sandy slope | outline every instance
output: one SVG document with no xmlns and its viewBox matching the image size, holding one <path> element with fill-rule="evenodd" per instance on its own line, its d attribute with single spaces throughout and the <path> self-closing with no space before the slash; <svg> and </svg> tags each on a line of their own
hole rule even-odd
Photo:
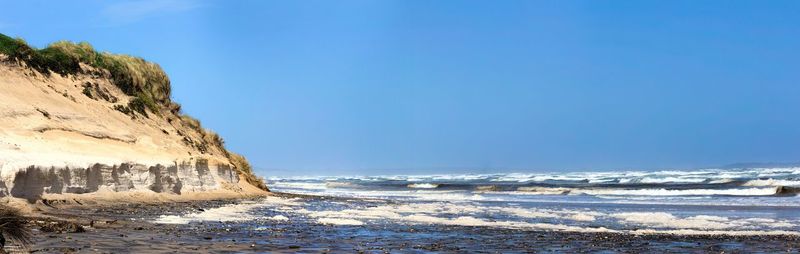
<svg viewBox="0 0 800 254">
<path fill-rule="evenodd" d="M 207 160 L 211 168 L 222 165 L 226 167 L 230 164 L 221 148 L 213 147 L 201 152 L 185 140 L 202 140 L 202 136 L 178 121 L 169 121 L 170 116 L 157 115 L 151 112 L 148 118 L 137 114 L 133 117 L 114 109 L 114 105 L 126 105 L 131 97 L 127 96 L 107 79 L 95 74 L 83 74 L 63 77 L 56 74 L 47 76 L 14 63 L 0 62 L 0 176 L 10 190 L 13 186 L 14 180 L 19 171 L 31 166 L 63 168 L 89 168 L 94 164 L 117 165 L 124 163 L 140 164 L 147 167 L 157 165 L 171 166 L 183 162 L 193 163 L 199 160 Z M 112 99 L 91 98 L 83 93 L 85 86 L 105 93 Z M 247 185 L 245 181 L 226 183 L 214 174 L 221 190 L 226 184 Z M 237 192 L 256 190 L 234 186 Z"/>
</svg>

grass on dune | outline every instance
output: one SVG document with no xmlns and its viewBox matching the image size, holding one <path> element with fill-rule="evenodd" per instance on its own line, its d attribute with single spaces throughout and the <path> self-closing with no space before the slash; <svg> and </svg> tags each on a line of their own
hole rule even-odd
<svg viewBox="0 0 800 254">
<path fill-rule="evenodd" d="M 242 172 L 245 178 L 244 180 L 253 185 L 263 190 L 269 190 L 264 181 L 264 180 L 256 176 L 253 171 L 248 161 L 242 156 L 238 154 L 233 153 L 229 153 L 229 157 L 231 162 L 236 168 Z"/>
<path fill-rule="evenodd" d="M 125 94 L 138 98 L 137 103 L 142 104 L 153 112 L 157 114 L 162 107 L 167 107 L 171 102 L 170 98 L 171 94 L 170 81 L 163 69 L 158 65 L 140 58 L 126 55 L 114 54 L 96 51 L 90 44 L 85 42 L 75 43 L 67 41 L 61 41 L 53 43 L 42 49 L 36 49 L 30 46 L 22 39 L 16 39 L 0 34 L 0 53 L 8 55 L 10 59 L 14 59 L 24 62 L 30 67 L 35 69 L 42 73 L 47 74 L 51 71 L 60 75 L 75 74 L 82 72 L 81 63 L 100 69 L 107 70 L 114 85 L 120 88 Z"/>
</svg>

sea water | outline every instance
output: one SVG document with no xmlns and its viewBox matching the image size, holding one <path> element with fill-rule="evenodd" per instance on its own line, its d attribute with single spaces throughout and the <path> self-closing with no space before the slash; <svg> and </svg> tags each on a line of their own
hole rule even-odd
<svg viewBox="0 0 800 254">
<path fill-rule="evenodd" d="M 616 232 L 636 234 L 724 234 L 737 235 L 798 234 L 800 230 L 800 199 L 797 195 L 797 189 L 800 185 L 800 168 L 745 168 L 741 169 L 710 169 L 687 171 L 637 171 L 613 172 L 533 173 L 349 176 L 331 176 L 268 178 L 268 184 L 272 191 L 308 195 L 316 198 L 292 197 L 272 197 L 225 206 L 191 214 L 163 215 L 155 221 L 161 223 L 190 223 L 196 221 L 227 221 L 237 223 L 246 223 L 259 220 L 277 223 L 305 223 L 336 226 L 436 225 L 499 228 L 522 230 L 541 230 L 587 232 Z"/>
</svg>

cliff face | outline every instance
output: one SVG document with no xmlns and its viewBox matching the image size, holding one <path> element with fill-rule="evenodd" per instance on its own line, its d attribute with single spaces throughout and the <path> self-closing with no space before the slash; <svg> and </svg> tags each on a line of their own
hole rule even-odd
<svg viewBox="0 0 800 254">
<path fill-rule="evenodd" d="M 266 189 L 261 180 L 253 175 L 245 159 L 226 150 L 222 139 L 216 134 L 203 128 L 198 121 L 182 113 L 178 104 L 171 101 L 169 81 L 159 66 L 134 57 L 95 52 L 88 44 L 56 43 L 42 50 L 32 49 L 22 42 L 0 34 L 0 196 L 11 196 L 33 200 L 49 194 L 108 192 L 147 192 L 180 194 L 218 190 L 241 192 Z"/>
<path fill-rule="evenodd" d="M 30 166 L 13 174 L 10 181 L 0 181 L 0 195 L 27 199 L 31 202 L 41 198 L 47 194 L 77 194 L 92 193 L 100 191 L 122 192 L 137 191 L 151 191 L 157 193 L 181 194 L 188 192 L 204 192 L 216 190 L 222 188 L 235 192 L 246 192 L 239 185 L 239 174 L 227 165 L 218 165 L 213 171 L 206 160 L 200 160 L 193 163 L 187 162 L 171 165 L 160 165 L 150 166 L 139 164 L 124 163 L 116 165 L 93 164 L 85 168 L 77 167 L 53 167 Z"/>
</svg>

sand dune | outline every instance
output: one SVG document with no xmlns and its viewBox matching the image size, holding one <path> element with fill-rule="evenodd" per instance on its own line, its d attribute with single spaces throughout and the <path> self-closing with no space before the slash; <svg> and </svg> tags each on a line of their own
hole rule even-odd
<svg viewBox="0 0 800 254">
<path fill-rule="evenodd" d="M 204 135 L 179 120 L 180 115 L 169 111 L 151 112 L 146 115 L 115 110 L 115 105 L 126 105 L 133 97 L 127 95 L 97 70 L 84 66 L 86 74 L 60 75 L 53 73 L 46 75 L 0 55 L 0 124 L 0 196 L 20 197 L 33 200 L 45 195 L 97 192 L 101 190 L 183 194 L 216 190 L 225 190 L 235 193 L 260 192 L 241 179 L 224 148 L 204 142 Z"/>
</svg>

